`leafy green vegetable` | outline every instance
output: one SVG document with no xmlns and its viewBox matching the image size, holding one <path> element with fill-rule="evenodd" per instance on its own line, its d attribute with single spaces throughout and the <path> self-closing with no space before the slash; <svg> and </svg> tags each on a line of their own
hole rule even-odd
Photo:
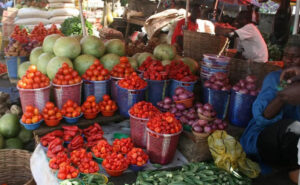
<svg viewBox="0 0 300 185">
<path fill-rule="evenodd" d="M 82 179 L 85 184 L 86 185 L 114 185 L 110 182 L 111 183 L 107 183 L 107 178 L 104 177 L 106 176 L 99 174 L 84 174 L 84 177 Z"/>
<path fill-rule="evenodd" d="M 62 23 L 61 27 L 61 31 L 65 36 L 76 35 L 82 35 L 82 26 L 80 17 L 79 16 L 77 17 L 71 17 L 67 19 Z M 93 33 L 92 27 L 93 27 L 91 23 L 87 21 L 85 21 L 87 31 L 89 35 L 92 35 Z"/>
<path fill-rule="evenodd" d="M 70 180 L 65 180 L 61 182 L 60 181 L 60 185 L 82 185 L 81 180 L 79 179 L 68 179 Z"/>
</svg>

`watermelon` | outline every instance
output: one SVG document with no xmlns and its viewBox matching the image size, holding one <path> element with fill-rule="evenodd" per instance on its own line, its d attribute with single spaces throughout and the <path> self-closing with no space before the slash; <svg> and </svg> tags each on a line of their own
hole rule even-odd
<svg viewBox="0 0 300 185">
<path fill-rule="evenodd" d="M 21 63 L 18 68 L 18 77 L 21 78 L 25 75 L 27 70 L 31 64 L 30 61 L 26 61 L 26 62 Z"/>
<path fill-rule="evenodd" d="M 135 59 L 132 57 L 128 57 L 130 63 L 133 69 L 136 70 L 138 66 L 138 64 L 136 60 L 137 59 Z"/>
<path fill-rule="evenodd" d="M 61 68 L 63 63 L 67 63 L 69 66 L 73 68 L 73 65 L 69 58 L 64 57 L 60 57 L 56 56 L 57 57 L 52 58 L 49 62 L 47 66 L 47 76 L 52 80 L 55 76 L 59 68 Z"/>
<path fill-rule="evenodd" d="M 199 68 L 199 66 L 197 62 L 193 59 L 188 57 L 184 57 L 183 59 L 182 57 L 182 60 L 185 64 L 189 66 L 190 69 L 193 74 L 196 74 Z"/>
<path fill-rule="evenodd" d="M 43 51 L 42 47 L 37 47 L 33 49 L 30 54 L 30 60 L 31 64 L 37 65 L 38 61 L 38 57 L 43 53 Z"/>
<path fill-rule="evenodd" d="M 5 143 L 5 148 L 8 149 L 21 149 L 23 148 L 23 144 L 21 140 L 18 138 L 10 138 L 6 140 Z"/>
<path fill-rule="evenodd" d="M 137 59 L 139 67 L 140 66 L 141 66 L 146 59 L 150 56 L 154 59 L 154 57 L 151 53 L 147 52 L 144 52 L 139 54 Z"/>
<path fill-rule="evenodd" d="M 137 61 L 139 56 L 141 53 L 137 53 L 133 55 L 132 58 L 133 58 Z"/>
<path fill-rule="evenodd" d="M 110 53 L 115 54 L 119 56 L 125 56 L 126 52 L 125 46 L 124 42 L 118 39 L 112 39 L 108 41 L 107 41 L 105 45 L 106 47 L 106 53 Z"/>
<path fill-rule="evenodd" d="M 4 138 L 0 133 L 0 149 L 4 148 L 5 143 Z"/>
<path fill-rule="evenodd" d="M 154 52 L 153 51 L 155 58 L 157 58 L 159 60 L 173 60 L 176 56 L 176 48 L 174 46 L 167 44 L 159 44 L 159 45 L 155 47 Z"/>
<path fill-rule="evenodd" d="M 23 143 L 27 143 L 33 138 L 32 131 L 28 130 L 27 130 L 23 127 L 22 126 L 20 133 L 19 131 L 18 137 L 22 142 Z"/>
<path fill-rule="evenodd" d="M 160 62 L 163 64 L 161 65 L 165 66 L 171 64 L 172 61 L 170 60 L 164 60 Z"/>
<path fill-rule="evenodd" d="M 83 54 L 86 54 L 91 55 L 95 57 L 99 58 L 103 56 L 105 52 L 105 47 L 103 43 L 100 38 L 93 36 L 87 36 L 83 38 L 80 43 L 81 43 L 82 50 Z"/>
<path fill-rule="evenodd" d="M 56 56 L 52 53 L 44 53 L 40 55 L 38 59 L 37 68 L 38 70 L 44 74 L 47 74 L 47 66 L 50 60 Z"/>
<path fill-rule="evenodd" d="M 61 38 L 57 39 L 53 47 L 54 54 L 57 56 L 71 58 L 69 59 L 74 59 L 81 54 L 81 49 L 80 42 L 76 39 L 72 37 L 59 37 Z"/>
<path fill-rule="evenodd" d="M 53 34 L 49 35 L 44 39 L 42 47 L 44 52 L 47 53 L 53 53 L 53 47 L 57 39 L 61 37 L 61 35 L 57 34 Z"/>
<path fill-rule="evenodd" d="M 78 72 L 80 76 L 84 74 L 87 69 L 92 65 L 97 58 L 93 57 L 95 56 L 85 54 L 83 55 L 81 55 L 77 57 L 74 61 L 74 69 Z"/>
<path fill-rule="evenodd" d="M 74 38 L 80 42 L 83 36 L 81 35 L 74 35 L 70 36 L 70 37 Z"/>
<path fill-rule="evenodd" d="M 0 122 L 0 134 L 6 138 L 10 138 L 15 137 L 18 135 L 20 128 L 19 120 L 18 119 L 17 115 L 9 113 L 7 113 L 1 117 Z"/>
<path fill-rule="evenodd" d="M 100 60 L 104 67 L 105 68 L 109 70 L 110 72 L 114 66 L 120 62 L 120 57 L 118 55 L 114 54 L 107 54 L 103 56 Z"/>
</svg>

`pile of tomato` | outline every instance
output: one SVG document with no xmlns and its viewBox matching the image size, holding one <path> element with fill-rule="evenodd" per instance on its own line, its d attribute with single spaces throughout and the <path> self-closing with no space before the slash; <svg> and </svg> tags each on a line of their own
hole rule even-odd
<svg viewBox="0 0 300 185">
<path fill-rule="evenodd" d="M 106 156 L 112 153 L 113 151 L 113 149 L 111 145 L 105 140 L 100 140 L 93 148 L 92 146 L 92 151 L 94 155 L 98 158 L 106 159 L 104 158 L 108 157 Z"/>
<path fill-rule="evenodd" d="M 79 174 L 79 170 L 75 168 L 75 167 L 68 164 L 64 165 L 61 165 L 59 168 L 59 170 L 57 176 L 57 177 L 62 180 L 68 179 L 72 179 L 77 177 Z"/>
<path fill-rule="evenodd" d="M 144 69 L 141 71 L 144 71 L 143 76 L 145 79 L 154 80 L 167 80 L 168 78 L 168 72 L 167 72 L 165 67 L 162 65 L 161 61 L 158 61 L 154 60 L 150 57 L 148 57 L 152 60 L 146 60 L 139 69 Z"/>
<path fill-rule="evenodd" d="M 103 97 L 103 101 L 101 101 L 100 100 L 99 105 L 101 112 L 113 112 L 117 110 L 117 105 L 115 101 L 111 100 L 110 96 L 108 95 L 104 95 Z"/>
<path fill-rule="evenodd" d="M 49 167 L 52 169 L 59 169 L 59 168 L 61 165 L 70 164 L 71 162 L 66 152 L 59 152 L 56 156 L 51 159 L 50 159 L 49 163 Z"/>
<path fill-rule="evenodd" d="M 168 74 L 170 79 L 174 79 L 179 81 L 188 82 L 192 82 L 197 80 L 197 77 L 191 73 L 190 68 L 183 62 L 179 60 L 175 60 L 171 62 L 171 64 L 166 66 L 166 71 L 168 71 Z"/>
<path fill-rule="evenodd" d="M 113 143 L 113 151 L 117 153 L 127 154 L 134 146 L 132 142 L 131 138 L 123 138 L 121 139 L 115 139 Z"/>
<path fill-rule="evenodd" d="M 144 101 L 142 101 L 135 104 L 131 107 L 129 111 L 131 115 L 139 118 L 143 118 L 145 119 L 150 118 L 161 112 L 156 108 L 156 107 L 152 105 L 152 103 Z"/>
<path fill-rule="evenodd" d="M 81 112 L 81 107 L 76 103 L 71 100 L 68 100 L 63 106 L 61 111 L 63 115 L 64 116 L 70 118 L 74 118 L 80 116 Z"/>
<path fill-rule="evenodd" d="M 50 85 L 50 79 L 45 75 L 39 71 L 38 71 L 36 66 L 32 64 L 26 72 L 26 76 L 25 74 L 18 82 L 18 87 L 24 89 L 35 89 L 42 88 L 46 87 Z"/>
<path fill-rule="evenodd" d="M 182 126 L 180 122 L 175 118 L 174 114 L 167 112 L 168 113 L 164 113 L 158 114 L 150 119 L 148 123 L 147 122 L 147 127 L 151 130 L 157 133 L 164 134 L 172 134 L 180 132 L 182 130 Z"/>
<path fill-rule="evenodd" d="M 43 23 L 39 23 L 39 24 L 35 26 L 33 30 L 31 32 L 29 36 L 31 40 L 35 40 L 41 43 L 43 43 L 44 38 L 48 35 L 48 31 L 47 30 L 44 26 Z"/>
<path fill-rule="evenodd" d="M 81 108 L 84 113 L 98 113 L 99 111 L 99 106 L 96 102 L 96 100 L 95 96 L 91 95 L 92 96 L 88 96 L 86 100 L 82 105 Z"/>
<path fill-rule="evenodd" d="M 119 86 L 126 89 L 134 90 L 138 90 L 143 89 L 147 86 L 147 82 L 139 77 L 136 72 L 133 72 L 131 75 L 125 78 L 118 81 Z"/>
<path fill-rule="evenodd" d="M 0 63 L 0 74 L 6 73 L 7 72 L 7 68 L 5 64 Z"/>
<path fill-rule="evenodd" d="M 99 60 L 95 60 L 93 64 L 88 68 L 82 76 L 83 79 L 91 81 L 99 81 L 108 80 L 110 78 L 109 71 L 103 67 Z"/>
<path fill-rule="evenodd" d="M 103 160 L 102 165 L 105 169 L 111 170 L 115 170 L 118 171 L 127 169 L 128 165 L 128 161 L 122 154 L 112 153 L 111 153 Z"/>
<path fill-rule="evenodd" d="M 77 84 L 81 82 L 81 78 L 78 73 L 78 72 L 71 68 L 67 63 L 63 63 L 62 67 L 60 68 L 59 69 L 55 76 L 53 80 L 53 83 L 57 85 L 68 85 Z"/>
<path fill-rule="evenodd" d="M 17 24 L 14 28 L 14 30 L 12 34 L 11 33 L 10 38 L 19 42 L 23 44 L 25 44 L 29 42 L 29 37 L 26 29 L 24 27 L 21 31 L 21 29 Z"/>
<path fill-rule="evenodd" d="M 132 148 L 132 149 L 127 155 L 127 159 L 129 160 L 130 164 L 140 166 L 142 166 L 147 163 L 147 162 L 149 158 L 149 156 L 140 148 Z"/>
<path fill-rule="evenodd" d="M 114 66 L 111 72 L 111 76 L 121 78 L 125 78 L 127 77 L 134 72 L 134 70 L 129 62 L 128 58 L 126 57 L 121 57 L 120 59 L 120 63 Z"/>
<path fill-rule="evenodd" d="M 42 118 L 43 118 L 41 114 L 40 114 L 38 109 L 32 106 L 26 106 L 25 113 L 24 112 L 21 119 L 24 124 L 33 124 L 38 122 L 42 120 Z"/>
<path fill-rule="evenodd" d="M 43 112 L 43 118 L 46 120 L 58 120 L 62 119 L 62 114 L 60 110 L 56 107 L 55 107 L 54 103 L 50 102 L 47 102 L 44 108 L 42 114 Z"/>
</svg>

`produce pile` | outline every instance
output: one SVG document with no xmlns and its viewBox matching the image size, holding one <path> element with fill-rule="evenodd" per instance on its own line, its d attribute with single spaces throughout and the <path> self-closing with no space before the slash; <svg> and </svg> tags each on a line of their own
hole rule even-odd
<svg viewBox="0 0 300 185">
<path fill-rule="evenodd" d="M 0 64 L 0 75 L 6 73 L 7 73 L 7 68 L 5 64 L 1 63 Z"/>
<path fill-rule="evenodd" d="M 136 54 L 137 53 L 147 52 L 152 53 L 155 47 L 160 44 L 159 39 L 154 37 L 150 39 L 147 44 L 144 44 L 142 40 L 140 39 L 134 42 L 129 42 L 126 46 L 126 51 L 128 55 L 128 56 L 132 56 Z"/>
<path fill-rule="evenodd" d="M 195 184 L 204 185 L 208 184 L 217 185 L 227 184 L 234 185 L 251 185 L 251 180 L 246 177 L 238 178 L 232 175 L 225 171 L 220 169 L 213 164 L 209 163 L 199 162 L 201 163 L 191 163 L 182 167 L 181 169 L 174 171 L 149 171 L 139 172 L 136 182 L 132 185 L 143 185 L 158 184 L 163 185 L 161 184 L 180 185 L 188 185 Z"/>
</svg>

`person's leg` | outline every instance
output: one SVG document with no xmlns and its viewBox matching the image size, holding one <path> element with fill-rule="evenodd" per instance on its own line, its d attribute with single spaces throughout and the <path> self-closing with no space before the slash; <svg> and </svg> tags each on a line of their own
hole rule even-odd
<svg viewBox="0 0 300 185">
<path fill-rule="evenodd" d="M 299 170 L 298 160 L 297 155 L 298 157 L 298 151 L 297 146 L 300 134 L 300 122 L 292 120 L 282 120 L 278 122 L 265 128 L 260 134 L 257 141 L 257 146 L 259 154 L 263 162 L 269 165 L 274 167 L 278 166 L 290 168 L 288 169 L 292 170 Z M 299 173 L 298 171 L 291 171 L 290 175 L 293 177 Z M 295 181 L 295 178 L 290 178 L 294 181 Z"/>
</svg>

